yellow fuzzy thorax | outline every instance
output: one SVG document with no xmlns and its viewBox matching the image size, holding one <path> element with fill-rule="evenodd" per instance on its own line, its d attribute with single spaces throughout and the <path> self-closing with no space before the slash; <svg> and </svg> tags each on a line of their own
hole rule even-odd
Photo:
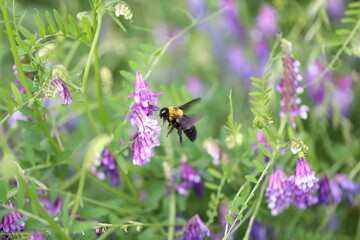
<svg viewBox="0 0 360 240">
<path fill-rule="evenodd" d="M 183 111 L 180 109 L 176 107 L 170 107 L 168 108 L 169 110 L 169 121 L 172 122 L 179 118 L 183 116 Z"/>
</svg>

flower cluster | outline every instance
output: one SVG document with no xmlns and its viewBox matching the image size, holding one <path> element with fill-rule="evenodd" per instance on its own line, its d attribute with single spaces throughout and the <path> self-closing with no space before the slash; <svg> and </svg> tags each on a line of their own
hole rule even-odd
<svg viewBox="0 0 360 240">
<path fill-rule="evenodd" d="M 298 73 L 299 71 L 300 62 L 295 60 L 292 53 L 292 47 L 291 43 L 282 38 L 281 43 L 283 68 L 283 72 L 277 89 L 281 92 L 281 108 L 280 117 L 284 117 L 288 114 L 293 128 L 297 127 L 296 126 L 295 117 L 299 116 L 303 119 L 307 119 L 307 111 L 310 109 L 304 105 L 299 106 L 301 102 L 301 100 L 297 95 L 303 92 L 303 88 L 298 85 L 298 82 L 302 81 L 302 76 Z"/>
<path fill-rule="evenodd" d="M 131 20 L 133 16 L 133 14 L 127 3 L 120 1 L 115 7 L 115 14 L 117 17 L 122 16 L 124 16 L 124 19 L 129 20 Z"/>
<path fill-rule="evenodd" d="M 355 200 L 356 196 L 360 193 L 360 185 L 350 180 L 349 177 L 344 174 L 336 174 L 333 178 L 329 178 L 325 175 L 324 177 L 320 179 L 319 190 L 319 203 L 327 205 L 332 204 L 340 203 L 342 199 L 342 192 L 349 204 L 352 204 Z"/>
<path fill-rule="evenodd" d="M 158 109 L 156 106 L 150 104 L 150 102 L 157 104 L 158 102 L 157 97 L 163 93 L 153 93 L 149 86 L 143 77 L 141 71 L 137 71 L 136 73 L 135 92 L 128 97 L 135 99 L 135 104 L 131 108 L 132 112 L 125 118 L 131 120 L 131 124 L 137 126 L 137 132 L 134 138 L 134 143 L 130 148 L 133 154 L 133 163 L 136 165 L 142 166 L 148 162 L 155 153 L 153 148 L 160 145 L 158 138 L 161 133 L 161 128 L 158 124 L 158 121 L 149 117 L 153 112 Z"/>
<path fill-rule="evenodd" d="M 307 161 L 306 158 L 298 158 L 296 164 L 294 174 L 289 177 L 288 178 L 281 168 L 277 166 L 270 176 L 269 184 L 266 189 L 267 203 L 272 215 L 277 215 L 289 207 L 290 203 L 292 203 L 296 206 L 301 209 L 305 209 L 318 202 L 318 198 L 313 195 L 314 191 L 319 187 L 318 183 L 319 179 L 315 176 L 315 172 L 311 170 Z"/>
<path fill-rule="evenodd" d="M 180 194 L 184 195 L 188 195 L 189 193 L 189 189 L 192 187 L 198 196 L 203 196 L 204 194 L 204 183 L 201 177 L 201 172 L 195 170 L 190 164 L 186 162 L 182 162 L 181 165 L 181 170 L 180 174 L 182 179 L 182 182 L 174 186 L 174 189 Z"/>
<path fill-rule="evenodd" d="M 37 232 L 32 231 L 28 240 L 46 240 L 46 238 L 42 235 L 41 231 Z"/>
<path fill-rule="evenodd" d="M 108 175 L 113 186 L 115 186 L 115 187 L 119 185 L 119 173 L 117 163 L 114 157 L 109 150 L 109 149 L 106 148 L 101 155 L 101 160 L 99 161 L 95 161 L 94 160 L 93 165 L 90 166 L 90 172 L 99 179 L 104 180 L 106 175 Z"/>
<path fill-rule="evenodd" d="M 191 218 L 186 226 L 184 226 L 183 231 L 183 240 L 201 240 L 205 239 L 205 236 L 210 237 L 210 231 L 202 221 L 200 217 L 197 214 Z"/>
<path fill-rule="evenodd" d="M 271 211 L 271 214 L 275 216 L 277 215 L 289 207 L 291 200 L 291 192 L 288 191 L 288 179 L 286 175 L 281 168 L 277 166 L 270 176 L 269 182 L 266 191 L 265 195 L 267 198 L 266 202 L 268 203 L 268 207 Z"/>
<path fill-rule="evenodd" d="M 24 217 L 17 212 L 13 211 L 3 216 L 3 217 L 0 223 L 0 232 L 13 234 L 14 233 L 19 232 L 26 229 L 25 228 Z M 12 202 L 10 201 L 8 201 L 7 205 L 12 208 L 14 208 L 14 206 Z"/>
<path fill-rule="evenodd" d="M 42 206 L 43 206 L 50 216 L 54 216 L 60 212 L 61 212 L 63 201 L 60 197 L 57 197 L 53 203 L 52 204 L 50 197 L 48 196 L 44 196 L 48 193 L 44 190 L 39 190 L 38 193 L 43 196 L 41 196 L 39 197 L 39 201 Z"/>
</svg>

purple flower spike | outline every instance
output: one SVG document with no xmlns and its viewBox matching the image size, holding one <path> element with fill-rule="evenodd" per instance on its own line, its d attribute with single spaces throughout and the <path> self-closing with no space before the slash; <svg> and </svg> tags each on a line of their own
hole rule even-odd
<svg viewBox="0 0 360 240">
<path fill-rule="evenodd" d="M 315 84 L 311 84 L 312 82 L 316 80 L 319 75 L 325 70 L 325 67 L 318 61 L 313 61 L 308 67 L 305 81 L 310 84 L 308 88 L 308 93 L 310 97 L 314 102 L 316 105 L 320 105 L 323 102 L 325 94 L 325 82 L 331 80 L 332 76 L 330 72 L 326 73 L 325 75 L 319 83 Z"/>
<path fill-rule="evenodd" d="M 49 196 L 44 197 L 46 196 L 43 197 L 39 197 L 39 201 L 40 203 L 45 209 L 47 211 L 49 215 L 54 216 L 59 213 L 62 209 L 63 201 L 60 197 L 56 198 L 54 202 L 52 203 Z M 38 193 L 44 195 L 48 193 L 44 190 L 39 190 Z"/>
<path fill-rule="evenodd" d="M 32 231 L 28 240 L 48 240 L 42 235 L 41 231 L 37 232 Z"/>
<path fill-rule="evenodd" d="M 161 128 L 158 124 L 158 120 L 152 119 L 146 115 L 142 108 L 137 108 L 134 112 L 132 122 L 132 124 L 135 124 L 138 130 L 135 138 L 134 143 L 130 148 L 133 154 L 133 164 L 136 165 L 142 166 L 149 162 L 151 158 L 155 153 L 153 148 L 160 145 L 158 138 L 161 133 Z"/>
<path fill-rule="evenodd" d="M 115 159 L 109 150 L 110 149 L 105 149 L 102 154 L 101 157 L 101 161 L 95 161 L 90 167 L 90 172 L 92 172 L 94 176 L 101 180 L 104 180 L 106 175 L 108 175 L 113 186 L 117 187 L 119 184 L 119 173 L 116 160 Z"/>
<path fill-rule="evenodd" d="M 196 193 L 200 197 L 204 195 L 204 183 L 201 177 L 201 173 L 200 171 L 196 171 L 189 163 L 183 162 L 181 164 L 181 170 L 180 174 L 182 178 L 182 182 L 174 186 L 174 189 L 180 193 L 178 194 L 187 195 L 188 195 L 189 191 L 188 190 L 189 188 L 193 188 Z"/>
<path fill-rule="evenodd" d="M 299 209 L 304 209 L 318 202 L 318 199 L 311 194 L 318 188 L 318 179 L 315 175 L 315 172 L 311 170 L 307 161 L 305 158 L 298 158 L 297 161 L 294 174 L 289 177 L 289 188 L 291 191 L 292 196 L 294 196 L 294 203 Z"/>
<path fill-rule="evenodd" d="M 220 7 L 224 8 L 225 10 L 224 12 L 225 14 L 227 29 L 232 30 L 228 33 L 233 34 L 237 37 L 240 42 L 245 43 L 246 43 L 246 36 L 243 24 L 242 24 L 238 10 L 238 8 L 237 4 L 235 0 L 221 0 L 220 3 Z"/>
<path fill-rule="evenodd" d="M 26 229 L 25 228 L 24 217 L 20 215 L 20 213 L 14 211 L 10 213 L 5 215 L 2 219 L 0 225 L 0 232 L 7 233 L 14 233 L 19 232 Z M 14 206 L 11 201 L 8 201 L 7 205 L 12 208 L 14 208 Z"/>
<path fill-rule="evenodd" d="M 155 104 L 158 104 L 159 100 L 158 102 L 157 96 L 164 94 L 160 92 L 156 93 L 153 93 L 148 84 L 143 77 L 141 71 L 137 71 L 136 74 L 135 88 L 135 92 L 129 95 L 129 98 L 134 98 L 136 104 L 131 107 L 132 112 L 125 118 L 130 119 L 134 117 L 135 111 L 137 108 L 141 108 L 145 113 L 147 116 L 152 115 L 153 111 L 155 111 L 159 109 L 155 106 L 150 104 L 151 102 Z"/>
<path fill-rule="evenodd" d="M 339 110 L 343 116 L 347 116 L 351 105 L 352 104 L 354 99 L 354 95 L 352 86 L 354 81 L 352 77 L 349 73 L 348 75 L 344 75 L 339 77 L 334 78 L 334 83 L 336 87 L 336 89 L 333 94 L 332 97 L 333 101 L 337 106 Z"/>
<path fill-rule="evenodd" d="M 210 237 L 210 232 L 208 228 L 205 225 L 197 214 L 195 216 L 191 218 L 186 226 L 184 226 L 183 233 L 183 240 L 201 240 L 205 239 L 205 236 Z"/>
<path fill-rule="evenodd" d="M 268 4 L 265 4 L 261 6 L 261 7 L 258 14 L 257 19 L 256 29 L 262 34 L 268 37 L 276 36 L 274 35 L 276 34 L 278 27 L 277 22 L 278 16 L 277 12 L 272 6 Z"/>
<path fill-rule="evenodd" d="M 326 8 L 327 12 L 331 18 L 335 20 L 339 20 L 344 16 L 345 8 L 345 4 L 344 0 L 327 0 L 327 4 Z"/>
<path fill-rule="evenodd" d="M 266 191 L 265 195 L 267 198 L 266 202 L 268 203 L 268 207 L 271 211 L 271 215 L 275 216 L 279 214 L 283 211 L 288 208 L 291 201 L 291 192 L 288 191 L 288 179 L 286 175 L 281 168 L 277 166 L 273 172 L 271 173 L 268 185 L 266 189 Z"/>
<path fill-rule="evenodd" d="M 56 95 L 60 96 L 62 105 L 63 104 L 70 104 L 72 103 L 72 99 L 70 93 L 70 92 L 66 84 L 62 80 L 60 77 L 53 79 L 48 85 L 45 94 L 46 98 L 52 98 Z"/>
<path fill-rule="evenodd" d="M 334 181 L 339 184 L 340 188 L 342 189 L 345 196 L 349 204 L 354 204 L 353 203 L 355 200 L 360 191 L 360 185 L 350 180 L 347 175 L 343 174 L 338 174 L 334 177 Z"/>
<path fill-rule="evenodd" d="M 292 47 L 291 43 L 284 39 L 281 39 L 281 46 L 283 57 L 282 56 L 283 68 L 283 73 L 279 82 L 278 89 L 281 93 L 281 108 L 280 117 L 283 118 L 287 114 L 289 115 L 292 126 L 294 129 L 296 126 L 295 117 L 298 116 L 303 119 L 307 119 L 307 112 L 309 109 L 307 106 L 303 105 L 299 107 L 301 100 L 297 95 L 303 92 L 303 88 L 298 85 L 298 82 L 302 81 L 302 76 L 298 73 L 299 71 L 300 62 L 294 59 L 292 53 Z"/>
</svg>

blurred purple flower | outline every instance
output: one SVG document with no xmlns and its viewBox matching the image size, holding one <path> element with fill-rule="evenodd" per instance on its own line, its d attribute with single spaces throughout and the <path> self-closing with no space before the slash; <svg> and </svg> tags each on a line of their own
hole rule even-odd
<svg viewBox="0 0 360 240">
<path fill-rule="evenodd" d="M 209 138 L 204 142 L 203 146 L 206 150 L 207 152 L 213 159 L 212 163 L 215 165 L 220 165 L 222 160 L 225 162 L 229 162 L 227 154 L 221 149 L 220 141 L 216 139 Z"/>
<path fill-rule="evenodd" d="M 133 164 L 136 165 L 142 166 L 150 161 L 151 157 L 153 157 L 155 153 L 153 148 L 160 145 L 158 138 L 161 133 L 161 128 L 158 124 L 158 121 L 147 116 L 143 110 L 139 106 L 133 113 L 132 124 L 135 124 L 138 130 L 136 134 L 135 139 L 133 144 L 130 148 L 133 154 Z"/>
<path fill-rule="evenodd" d="M 180 174 L 182 179 L 182 182 L 174 186 L 174 188 L 179 194 L 184 195 L 188 195 L 189 193 L 189 188 L 193 188 L 196 193 L 200 197 L 204 195 L 204 183 L 201 177 L 201 173 L 200 171 L 196 171 L 189 163 L 183 162 L 181 164 L 181 170 Z"/>
<path fill-rule="evenodd" d="M 205 236 L 210 237 L 210 232 L 208 228 L 205 225 L 197 214 L 195 216 L 191 218 L 186 226 L 184 226 L 183 231 L 183 240 L 201 240 L 205 239 Z"/>
<path fill-rule="evenodd" d="M 26 93 L 24 87 L 22 86 L 20 81 L 17 80 L 13 83 L 15 83 L 15 85 L 20 87 L 19 92 L 23 94 L 25 94 Z"/>
<path fill-rule="evenodd" d="M 313 83 L 319 75 L 320 74 L 325 70 L 325 68 L 320 62 L 320 61 L 315 60 L 308 66 L 305 80 L 307 84 L 310 84 L 307 90 L 308 93 L 310 97 L 314 102 L 317 105 L 322 104 L 325 94 L 325 82 L 327 81 L 331 81 L 332 76 L 330 72 L 326 73 L 319 83 L 313 84 Z"/>
<path fill-rule="evenodd" d="M 63 200 L 59 197 L 58 196 L 52 204 L 51 200 L 49 196 L 42 196 L 38 199 L 40 203 L 43 206 L 50 216 L 54 216 L 60 212 L 61 212 L 63 203 Z M 46 195 L 48 193 L 44 190 L 39 190 L 38 193 L 42 195 Z"/>
<path fill-rule="evenodd" d="M 256 53 L 260 65 L 259 68 L 261 69 L 263 69 L 267 62 L 269 57 L 269 51 L 267 42 L 265 38 L 263 37 L 259 37 L 254 40 L 254 49 Z M 264 70 L 260 70 L 262 71 Z"/>
<path fill-rule="evenodd" d="M 235 0 L 220 0 L 220 7 L 225 9 L 224 14 L 225 19 L 227 24 L 226 25 L 226 29 L 229 29 L 229 34 L 234 34 L 238 41 L 245 44 L 247 42 L 244 27 L 242 24 L 238 10 L 238 8 L 237 4 Z"/>
<path fill-rule="evenodd" d="M 230 45 L 227 51 L 227 66 L 229 70 L 239 77 L 244 82 L 246 87 L 250 87 L 250 78 L 253 77 L 258 77 L 262 74 L 259 75 L 258 71 L 255 67 L 248 59 L 240 47 L 235 45 Z"/>
<path fill-rule="evenodd" d="M 277 12 L 271 5 L 267 4 L 263 4 L 260 9 L 258 15 L 256 19 L 256 24 L 255 28 L 264 36 L 269 37 L 271 37 L 275 36 L 278 29 L 277 20 L 278 20 L 278 16 Z"/>
<path fill-rule="evenodd" d="M 72 103 L 72 99 L 70 93 L 70 92 L 65 82 L 59 77 L 55 78 L 56 79 L 51 80 L 45 90 L 45 94 L 46 98 L 52 98 L 56 95 L 60 96 L 61 100 L 61 104 L 70 104 Z"/>
<path fill-rule="evenodd" d="M 135 92 L 129 95 L 129 98 L 134 98 L 135 102 L 135 103 L 131 108 L 132 112 L 128 115 L 127 114 L 126 119 L 131 119 L 132 120 L 134 119 L 134 115 L 137 109 L 140 108 L 147 116 L 152 115 L 153 111 L 155 111 L 159 109 L 155 106 L 150 104 L 151 102 L 155 104 L 158 104 L 159 100 L 158 102 L 157 96 L 164 94 L 160 92 L 156 93 L 153 93 L 148 84 L 143 77 L 141 71 L 137 71 L 136 74 L 135 88 Z"/>
<path fill-rule="evenodd" d="M 28 240 L 48 240 L 42 235 L 41 231 L 36 232 L 32 231 Z"/>
<path fill-rule="evenodd" d="M 253 223 L 250 234 L 249 239 L 252 240 L 267 240 L 267 230 L 265 225 L 255 220 Z"/>
<path fill-rule="evenodd" d="M 299 107 L 298 105 L 301 103 L 301 99 L 297 95 L 303 92 L 303 88 L 298 85 L 298 82 L 302 81 L 302 76 L 298 73 L 299 71 L 300 62 L 296 61 L 293 57 L 292 52 L 292 48 L 291 43 L 284 39 L 281 39 L 281 46 L 283 57 L 282 56 L 283 68 L 283 73 L 279 82 L 278 89 L 281 93 L 281 108 L 280 117 L 283 118 L 287 114 L 289 115 L 292 126 L 294 129 L 296 126 L 295 117 L 299 116 L 303 119 L 307 119 L 307 112 L 309 109 L 307 106 L 303 105 Z"/>
<path fill-rule="evenodd" d="M 324 204 L 326 205 L 334 203 L 340 203 L 341 201 L 341 192 L 340 187 L 338 183 L 332 179 L 328 178 L 326 174 L 324 177 L 320 179 L 319 184 L 319 190 L 318 203 L 320 204 Z"/>
<path fill-rule="evenodd" d="M 356 198 L 360 191 L 360 185 L 350 180 L 348 176 L 344 174 L 338 174 L 334 177 L 334 181 L 339 184 L 339 185 L 343 192 L 349 204 L 353 204 Z"/>
<path fill-rule="evenodd" d="M 191 76 L 186 80 L 185 85 L 187 89 L 191 96 L 196 97 L 200 95 L 203 92 L 204 88 L 204 84 L 201 78 L 195 76 Z"/>
<path fill-rule="evenodd" d="M 21 113 L 20 111 L 17 111 L 15 112 L 11 115 L 10 116 L 8 119 L 8 124 L 9 124 L 11 128 L 16 128 L 17 126 L 17 120 L 21 120 L 26 121 L 28 120 L 26 116 Z"/>
<path fill-rule="evenodd" d="M 115 159 L 109 150 L 109 149 L 106 148 L 103 152 L 101 156 L 101 160 L 99 161 L 94 161 L 92 166 L 91 164 L 90 168 L 90 172 L 99 179 L 103 180 L 105 179 L 105 175 L 108 175 L 113 186 L 117 187 L 119 184 L 119 173 L 116 160 Z"/>
<path fill-rule="evenodd" d="M 312 205 L 317 203 L 318 199 L 314 196 L 312 194 L 315 190 L 319 188 L 318 181 L 320 180 L 315 176 L 315 172 L 311 170 L 309 164 L 305 158 L 298 158 L 296 164 L 294 174 L 290 176 L 288 180 L 289 184 L 289 189 L 291 193 L 294 198 L 294 205 L 301 209 L 304 209 Z"/>
<path fill-rule="evenodd" d="M 345 5 L 344 0 L 327 0 L 327 3 L 326 8 L 327 12 L 330 17 L 331 18 L 335 20 L 340 20 L 343 16 L 344 18 Z"/>
<path fill-rule="evenodd" d="M 3 217 L 0 224 L 0 232 L 7 233 L 14 233 L 19 232 L 26 229 L 25 224 L 24 222 L 25 218 L 17 212 L 13 211 L 3 216 Z M 12 208 L 14 208 L 14 206 L 12 202 L 10 201 L 8 201 L 7 205 Z"/>
<path fill-rule="evenodd" d="M 194 18 L 199 18 L 203 17 L 207 15 L 207 1 L 205 0 L 188 0 L 188 3 L 189 9 L 192 15 L 196 17 Z"/>
<path fill-rule="evenodd" d="M 266 188 L 266 192 L 265 195 L 267 198 L 266 202 L 268 203 L 268 207 L 271 211 L 271 215 L 276 216 L 289 207 L 291 200 L 291 194 L 288 190 L 288 179 L 286 175 L 283 171 L 279 166 L 276 166 L 274 171 L 271 173 L 268 185 Z"/>
<path fill-rule="evenodd" d="M 332 100 L 337 106 L 339 110 L 343 116 L 347 116 L 351 105 L 353 103 L 354 97 L 352 86 L 353 84 L 353 80 L 352 76 L 348 74 L 349 75 L 345 75 L 338 77 L 334 77 L 333 81 L 336 87 L 335 92 L 332 93 Z"/>
</svg>

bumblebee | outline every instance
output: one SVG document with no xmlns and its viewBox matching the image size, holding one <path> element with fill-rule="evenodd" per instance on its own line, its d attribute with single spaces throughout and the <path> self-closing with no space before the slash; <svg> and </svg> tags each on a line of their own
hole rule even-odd
<svg viewBox="0 0 360 240">
<path fill-rule="evenodd" d="M 175 128 L 177 129 L 179 137 L 180 143 L 182 146 L 182 132 L 184 132 L 191 142 L 195 142 L 197 135 L 197 131 L 194 125 L 202 119 L 198 116 L 192 115 L 185 115 L 184 113 L 194 104 L 200 101 L 200 98 L 196 98 L 178 107 L 165 107 L 161 109 L 159 115 L 162 120 L 164 125 L 166 121 L 169 123 L 168 128 L 170 128 L 167 134 L 167 136 L 171 134 Z"/>
</svg>

